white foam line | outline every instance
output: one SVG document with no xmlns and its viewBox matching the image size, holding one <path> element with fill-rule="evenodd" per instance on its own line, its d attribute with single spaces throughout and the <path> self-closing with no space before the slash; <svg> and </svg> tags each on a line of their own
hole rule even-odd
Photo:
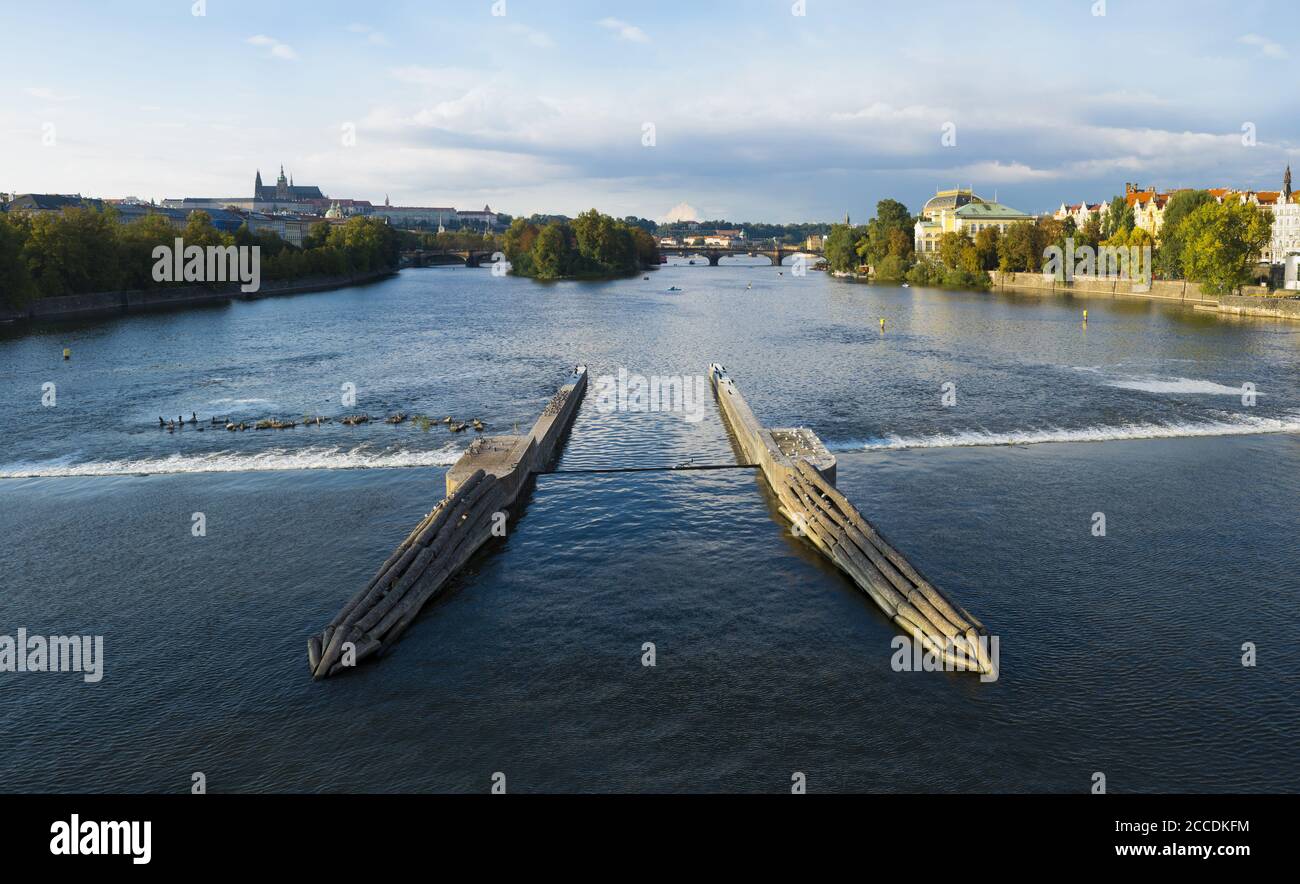
<svg viewBox="0 0 1300 884">
<path fill-rule="evenodd" d="M 975 431 L 920 437 L 900 437 L 895 435 L 859 442 L 833 443 L 829 446 L 833 451 L 892 450 L 928 448 L 1007 446 L 1055 443 L 1086 442 L 1293 433 L 1300 433 L 1300 419 L 1243 418 L 1229 422 L 1212 422 L 1193 424 L 1136 424 L 1068 429 L 1019 430 L 1002 433 Z"/>
<path fill-rule="evenodd" d="M 1242 396 L 1246 389 L 1241 386 L 1229 386 L 1210 381 L 1178 377 L 1170 379 L 1145 379 L 1135 378 L 1127 380 L 1118 380 L 1106 382 L 1106 386 L 1127 390 L 1152 393 Z M 1255 391 L 1255 396 L 1264 396 L 1262 392 Z"/>
<path fill-rule="evenodd" d="M 383 469 L 448 466 L 455 463 L 462 451 L 452 447 L 434 451 L 375 451 L 362 446 L 351 449 L 312 447 L 294 451 L 281 449 L 252 453 L 226 451 L 189 455 L 175 454 L 162 458 L 71 463 L 63 461 L 6 465 L 0 468 L 0 479 L 9 479 L 248 472 L 269 472 L 303 470 Z"/>
</svg>

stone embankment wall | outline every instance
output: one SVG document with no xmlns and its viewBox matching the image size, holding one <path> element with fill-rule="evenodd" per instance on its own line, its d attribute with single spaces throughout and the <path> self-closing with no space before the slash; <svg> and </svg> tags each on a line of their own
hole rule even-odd
<svg viewBox="0 0 1300 884">
<path fill-rule="evenodd" d="M 264 283 L 258 292 L 245 293 L 240 291 L 238 283 L 218 286 L 183 286 L 146 290 L 111 292 L 38 299 L 18 310 L 0 306 L 0 321 L 80 319 L 224 303 L 234 300 L 253 300 L 267 297 L 324 291 L 376 281 L 393 275 L 393 269 L 370 273 L 336 277 L 322 277 Z"/>
</svg>

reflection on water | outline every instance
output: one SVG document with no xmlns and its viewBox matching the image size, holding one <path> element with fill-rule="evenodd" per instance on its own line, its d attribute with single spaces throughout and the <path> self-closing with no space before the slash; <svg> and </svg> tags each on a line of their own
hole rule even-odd
<svg viewBox="0 0 1300 884">
<path fill-rule="evenodd" d="M 1100 769 L 1114 791 L 1295 789 L 1294 675 L 1278 650 L 1291 644 L 1300 594 L 1294 508 L 1300 488 L 1300 328 L 1271 322 L 1225 323 L 1174 305 L 1089 299 L 1086 331 L 1071 299 L 870 287 L 772 269 L 763 262 L 667 268 L 642 279 L 544 285 L 462 269 L 415 270 L 363 289 L 97 322 L 0 331 L 0 519 L 4 633 L 103 633 L 107 675 L 95 687 L 63 674 L 0 674 L 0 782 L 6 790 L 179 791 L 202 769 L 213 791 L 483 791 L 501 769 L 515 791 L 783 791 L 799 769 L 813 790 L 1083 791 Z M 1001 636 L 1002 678 L 988 686 L 968 677 L 891 671 L 891 626 L 863 595 L 778 523 L 754 471 L 541 476 L 511 537 L 484 554 L 379 664 L 322 685 L 309 682 L 304 645 L 442 493 L 442 473 L 471 439 L 444 426 L 327 424 L 282 431 L 158 430 L 158 416 L 285 417 L 407 413 L 482 420 L 497 434 L 529 425 L 574 362 L 599 374 L 702 375 L 711 360 L 725 363 L 765 423 L 812 426 L 840 456 L 840 486 L 911 557 Z M 695 423 L 676 413 L 599 413 L 587 399 L 560 463 L 564 469 L 734 462 L 733 448 L 715 408 Z M 1244 641 L 1261 648 L 1258 668 L 1239 665 Z M 1092 513 L 1107 513 L 1108 537 L 1090 535 Z M 40 407 L 43 383 L 57 384 L 57 408 Z M 192 513 L 205 512 L 208 536 L 191 536 Z M 658 666 L 641 667 L 643 643 L 656 643 Z M 1247 382 L 1261 393 L 1253 407 L 1234 394 Z M 356 407 L 341 404 L 342 385 L 356 385 Z M 943 384 L 954 384 L 956 406 L 942 406 Z"/>
</svg>

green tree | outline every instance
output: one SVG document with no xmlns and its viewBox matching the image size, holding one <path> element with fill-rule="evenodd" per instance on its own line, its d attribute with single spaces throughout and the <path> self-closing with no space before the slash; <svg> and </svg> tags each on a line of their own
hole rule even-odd
<svg viewBox="0 0 1300 884">
<path fill-rule="evenodd" d="M 1182 222 L 1180 235 L 1183 239 L 1183 266 L 1187 278 L 1202 284 L 1204 290 L 1211 294 L 1228 294 L 1251 281 L 1251 268 L 1271 238 L 1272 218 L 1267 212 L 1255 206 L 1236 202 L 1220 204 L 1212 202 L 1198 207 Z"/>
<path fill-rule="evenodd" d="M 1042 251 L 1039 245 L 1039 232 L 1036 224 L 1028 223 L 1016 223 L 1010 225 L 998 241 L 999 270 L 1006 272 L 1029 272 L 1038 271 L 1041 267 L 1041 257 Z"/>
<path fill-rule="evenodd" d="M 539 227 L 526 219 L 516 217 L 504 235 L 503 251 L 512 267 L 512 272 L 518 275 L 529 276 L 534 274 L 532 252 L 540 232 Z"/>
<path fill-rule="evenodd" d="M 555 279 L 565 274 L 565 257 L 567 248 L 565 227 L 560 223 L 552 222 L 540 230 L 532 251 L 532 263 L 536 277 L 543 279 Z"/>
<path fill-rule="evenodd" d="M 1133 206 L 1129 205 L 1125 197 L 1115 196 L 1110 203 L 1102 225 L 1101 235 L 1103 239 L 1109 239 L 1121 232 L 1125 235 L 1135 226 L 1135 214 Z"/>
<path fill-rule="evenodd" d="M 835 224 L 824 242 L 824 253 L 829 269 L 834 272 L 853 272 L 859 264 L 859 256 L 856 250 L 858 238 L 854 228 L 846 224 Z"/>
<path fill-rule="evenodd" d="M 154 249 L 159 246 L 174 247 L 174 240 L 179 234 L 167 216 L 151 214 L 123 226 L 117 231 L 118 247 L 123 277 L 122 286 L 128 289 L 148 289 L 161 285 L 153 279 L 153 268 L 157 262 L 153 255 Z"/>
<path fill-rule="evenodd" d="M 1154 258 L 1155 271 L 1161 278 L 1180 279 L 1184 277 L 1183 261 L 1184 245 L 1183 222 L 1200 207 L 1214 201 L 1214 197 L 1207 191 L 1199 190 L 1176 192 L 1165 206 L 1159 238 L 1159 248 Z"/>
<path fill-rule="evenodd" d="M 888 254 L 875 265 L 875 278 L 882 282 L 902 282 L 906 277 L 909 269 L 907 261 L 899 255 Z"/>
<path fill-rule="evenodd" d="M 938 246 L 938 258 L 948 269 L 953 269 L 959 266 L 962 253 L 965 248 L 969 246 L 973 247 L 973 243 L 964 233 L 954 232 L 945 232 L 940 238 Z"/>
<path fill-rule="evenodd" d="M 912 248 L 914 222 L 906 206 L 894 199 L 884 199 L 877 203 L 876 216 L 868 222 L 863 243 L 858 246 L 859 254 L 866 262 L 874 267 L 890 254 L 910 260 Z"/>
<path fill-rule="evenodd" d="M 117 290 L 120 286 L 121 276 L 117 243 L 117 213 L 111 210 L 102 212 L 86 208 L 72 208 L 61 214 L 43 214 L 33 217 L 30 222 L 30 233 L 24 247 L 24 255 L 30 272 L 42 297 L 49 297 Z"/>
<path fill-rule="evenodd" d="M 37 295 L 37 289 L 31 277 L 23 252 L 26 237 L 24 228 L 19 225 L 11 224 L 4 214 L 0 213 L 0 303 L 12 308 L 19 308 L 24 306 Z"/>
<path fill-rule="evenodd" d="M 211 215 L 205 211 L 197 210 L 190 213 L 181 234 L 187 249 L 192 246 L 197 246 L 205 248 L 212 246 L 225 246 L 233 244 L 233 237 L 218 230 L 213 225 Z"/>
<path fill-rule="evenodd" d="M 998 248 L 1001 236 L 999 228 L 995 226 L 987 226 L 977 233 L 974 241 L 974 245 L 981 269 L 986 271 L 997 270 L 999 262 Z"/>
</svg>

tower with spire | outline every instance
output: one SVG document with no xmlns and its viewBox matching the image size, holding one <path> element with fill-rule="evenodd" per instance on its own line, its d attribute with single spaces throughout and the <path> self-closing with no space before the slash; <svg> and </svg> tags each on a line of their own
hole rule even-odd
<svg viewBox="0 0 1300 884">
<path fill-rule="evenodd" d="M 323 202 L 326 198 L 318 186 L 297 186 L 292 177 L 286 174 L 283 164 L 281 164 L 279 176 L 274 185 L 264 185 L 259 169 L 256 174 L 254 199 L 258 201 L 279 203 L 290 202 Z M 320 207 L 326 208 L 328 204 Z"/>
<path fill-rule="evenodd" d="M 1288 164 L 1285 171 L 1283 186 L 1283 202 L 1289 202 L 1292 194 L 1292 183 L 1291 170 L 1289 164 Z"/>
</svg>

